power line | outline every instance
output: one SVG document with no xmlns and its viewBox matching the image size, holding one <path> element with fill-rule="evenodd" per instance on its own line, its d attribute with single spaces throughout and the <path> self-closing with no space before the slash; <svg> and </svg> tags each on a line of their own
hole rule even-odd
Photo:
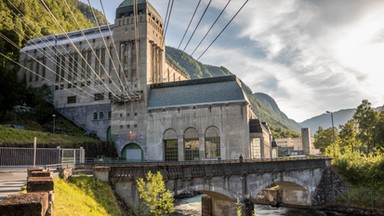
<svg viewBox="0 0 384 216">
<path fill-rule="evenodd" d="M 20 50 L 21 48 L 11 40 L 0 32 L 0 37 L 7 41 L 10 44 L 15 47 L 15 48 Z M 55 72 L 50 68 L 43 64 L 34 57 L 31 55 L 27 53 L 24 53 L 32 59 L 36 61 L 36 62 L 40 64 L 47 69 L 52 73 L 55 74 Z M 64 77 L 63 76 L 63 80 L 69 83 L 71 83 L 72 82 L 68 80 Z M 35 72 L 32 72 L 35 74 L 41 77 L 43 77 L 42 76 Z M 89 93 L 85 91 L 83 91 L 91 96 L 94 96 Z M 84 89 L 80 89 L 78 86 L 74 86 L 77 88 L 81 90 L 83 90 Z M 22 66 L 25 68 L 27 67 Z M 15 61 L 13 60 L 12 60 L 13 62 Z"/>
<path fill-rule="evenodd" d="M 105 46 L 105 48 L 108 54 L 110 59 L 112 59 L 112 56 L 110 55 L 109 48 L 106 43 L 103 35 L 98 21 L 93 10 L 93 7 L 90 5 L 92 13 L 97 24 L 97 27 L 99 31 L 101 38 Z M 89 41 L 86 37 L 77 20 L 68 4 L 66 0 L 64 0 L 65 3 L 73 18 L 81 32 L 87 42 L 88 46 L 93 50 L 93 49 Z M 94 51 L 93 51 L 95 54 L 95 56 L 99 62 L 105 73 L 112 82 L 115 87 L 121 92 L 122 91 L 116 84 L 112 78 L 106 70 L 99 58 Z M 118 75 L 117 77 L 120 79 L 120 78 Z M 111 35 L 112 37 L 112 34 Z M 113 65 L 114 67 L 114 64 Z"/>
<path fill-rule="evenodd" d="M 197 59 L 197 61 L 201 58 L 212 45 L 220 36 L 225 30 L 234 19 L 244 7 L 248 2 L 250 0 L 246 0 L 240 8 L 230 20 L 220 32 L 210 44 L 202 53 Z"/>
<path fill-rule="evenodd" d="M 18 62 L 14 60 L 8 56 L 7 56 L 2 53 L 0 53 L 0 55 L 1 55 L 6 58 L 10 61 L 16 64 L 22 68 L 29 71 L 30 72 L 36 75 L 37 76 L 38 76 L 42 79 L 44 79 L 50 82 L 51 82 L 50 80 L 46 78 L 26 67 Z M 85 96 L 78 94 L 75 92 L 73 92 L 68 89 L 63 89 L 65 90 L 80 97 L 85 98 Z M 92 94 L 91 96 L 93 96 Z"/>
<path fill-rule="evenodd" d="M 120 68 L 123 68 L 123 66 L 121 62 L 120 56 L 117 50 L 117 48 L 115 44 L 114 38 L 112 37 L 111 37 L 113 49 L 115 50 L 116 57 L 118 61 Z M 124 91 L 126 91 L 121 79 L 120 80 L 120 76 L 117 71 L 116 69 L 116 74 L 119 79 L 121 84 Z M 106 17 L 106 15 L 103 3 L 102 4 L 102 0 L 99 0 L 101 5 L 102 10 L 105 17 Z M 111 35 L 113 35 L 109 24 L 107 21 L 108 32 L 109 31 Z M 113 60 L 112 61 L 113 63 Z"/>
<path fill-rule="evenodd" d="M 44 7 L 48 12 L 50 16 L 51 16 L 58 26 L 64 33 L 64 34 L 67 38 L 71 44 L 80 55 L 86 63 L 91 69 L 93 73 L 94 73 L 97 78 L 98 79 L 99 79 L 106 89 L 114 95 L 116 95 L 112 91 L 104 82 L 101 78 L 93 69 L 86 60 L 81 54 L 77 47 L 69 36 L 62 27 L 56 18 L 53 14 L 52 12 L 46 4 L 44 0 L 40 0 Z"/>
<path fill-rule="evenodd" d="M 70 71 L 66 68 L 65 69 L 65 64 L 70 68 L 69 62 L 65 61 L 64 60 L 64 64 L 62 64 L 54 58 L 48 55 L 43 55 L 53 63 L 59 66 L 61 70 L 67 74 L 68 76 L 72 76 Z M 64 56 L 64 52 L 60 52 L 59 54 L 55 51 L 48 45 L 45 42 L 41 37 L 36 38 L 39 39 L 50 51 L 55 54 L 57 58 Z M 80 61 L 75 60 L 72 56 L 68 55 L 68 57 L 69 61 L 73 60 L 73 62 L 80 66 L 83 70 L 79 72 L 83 72 L 85 74 L 86 71 L 79 62 Z M 8 1 L 21 15 L 25 16 L 13 3 L 8 0 Z M 19 20 L 32 32 L 34 32 L 34 30 L 29 27 L 22 19 Z M 41 49 L 43 47 L 33 40 L 29 40 L 33 43 L 39 48 Z M 55 72 L 52 74 L 59 76 L 59 77 L 64 79 L 64 76 L 60 75 L 60 73 L 59 72 Z M 96 92 L 102 93 L 101 91 L 92 86 L 91 88 Z M 74 86 L 76 85 L 73 81 L 68 83 Z M 80 80 L 83 80 L 83 82 L 86 82 L 86 80 L 80 76 Z M 17 16 L 16 13 L 11 10 L 14 16 Z M 64 50 L 66 49 L 62 44 L 60 46 Z M 36 15 L 35 16 L 35 18 L 39 18 Z M 35 35 L 37 35 L 36 32 Z"/>
<path fill-rule="evenodd" d="M 231 1 L 232 0 L 229 0 L 226 4 L 224 8 L 222 9 L 220 13 L 217 17 L 214 22 L 204 36 L 199 43 L 195 48 L 191 54 L 192 57 L 193 55 L 198 48 L 205 39 L 210 32 L 213 28 L 214 26 L 217 22 L 225 10 Z"/>
<path fill-rule="evenodd" d="M 213 0 L 210 0 L 205 9 L 196 26 L 188 41 L 183 50 L 184 51 L 185 51 L 194 35 L 201 22 L 207 11 L 212 1 Z"/>
<path fill-rule="evenodd" d="M 168 17 L 166 16 L 167 19 L 166 20 L 168 19 L 168 22 L 167 20 L 165 24 L 165 28 L 163 40 L 164 42 L 166 35 L 170 20 L 172 12 L 174 1 L 175 0 L 169 0 L 172 2 L 170 8 L 169 13 L 168 15 L 167 13 Z M 169 2 L 168 3 L 169 5 Z M 167 11 L 168 13 L 168 10 Z"/>
<path fill-rule="evenodd" d="M 199 1 L 196 7 L 190 20 L 186 30 L 184 33 L 184 34 L 179 44 L 177 49 L 180 49 L 180 47 L 187 33 L 192 22 L 194 18 L 198 8 L 201 2 L 201 0 L 199 0 Z"/>
</svg>

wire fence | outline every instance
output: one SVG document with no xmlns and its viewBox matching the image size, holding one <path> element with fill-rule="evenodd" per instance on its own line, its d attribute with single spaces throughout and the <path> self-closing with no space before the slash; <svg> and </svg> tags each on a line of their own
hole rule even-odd
<svg viewBox="0 0 384 216">
<path fill-rule="evenodd" d="M 85 161 L 85 152 L 83 148 L 75 149 L 53 148 L 36 148 L 36 154 L 34 148 L 27 148 L 5 147 L 0 147 L 0 166 L 30 166 L 37 165 L 35 166 L 58 165 L 72 165 L 86 162 Z"/>
<path fill-rule="evenodd" d="M 384 209 L 384 189 L 376 187 L 362 186 L 358 187 L 349 186 L 344 188 L 344 191 L 335 190 L 336 196 L 333 201 L 338 204 L 345 206 L 355 207 L 370 208 Z"/>
</svg>

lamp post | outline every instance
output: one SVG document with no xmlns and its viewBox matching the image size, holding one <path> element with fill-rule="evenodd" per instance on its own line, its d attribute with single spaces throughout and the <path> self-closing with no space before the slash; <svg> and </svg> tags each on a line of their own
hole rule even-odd
<svg viewBox="0 0 384 216">
<path fill-rule="evenodd" d="M 333 112 L 327 111 L 326 112 L 326 113 L 331 115 L 332 128 L 333 134 L 333 143 L 335 140 L 335 132 L 334 123 Z"/>
<path fill-rule="evenodd" d="M 54 114 L 52 114 L 53 120 L 53 131 L 52 129 L 53 133 L 55 133 L 55 119 L 56 115 Z"/>
</svg>

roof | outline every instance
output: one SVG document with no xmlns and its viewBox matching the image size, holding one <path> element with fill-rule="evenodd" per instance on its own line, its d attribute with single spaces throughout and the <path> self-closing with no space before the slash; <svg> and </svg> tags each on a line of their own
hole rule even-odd
<svg viewBox="0 0 384 216">
<path fill-rule="evenodd" d="M 245 102 L 246 100 L 244 96 L 243 91 L 239 84 L 238 84 L 236 76 L 227 76 L 223 77 L 220 77 L 190 80 L 166 83 L 154 84 L 150 86 L 150 90 L 148 104 L 148 109 L 154 109 L 189 106 L 200 105 L 207 105 L 224 103 Z"/>
<path fill-rule="evenodd" d="M 136 0 L 136 2 L 133 0 L 125 0 L 119 5 L 118 9 L 119 8 L 130 6 L 132 6 L 135 4 L 133 3 L 141 4 L 146 3 L 146 0 Z"/>
<path fill-rule="evenodd" d="M 106 37 L 111 36 L 112 32 L 110 32 L 107 25 L 102 25 L 104 26 L 100 26 L 101 34 L 100 33 L 98 27 L 91 28 L 69 32 L 65 34 L 53 34 L 45 36 L 34 38 L 28 41 L 26 46 L 21 49 L 22 52 L 30 50 L 39 49 L 52 46 L 62 46 L 67 44 L 71 44 L 71 42 L 76 43 L 82 41 L 88 40 L 90 43 L 92 39 L 98 39 L 102 37 Z M 112 28 L 115 26 L 111 25 L 109 26 Z"/>
<path fill-rule="evenodd" d="M 262 133 L 262 127 L 261 122 L 257 119 L 250 119 L 249 124 L 250 129 L 250 133 Z"/>
</svg>

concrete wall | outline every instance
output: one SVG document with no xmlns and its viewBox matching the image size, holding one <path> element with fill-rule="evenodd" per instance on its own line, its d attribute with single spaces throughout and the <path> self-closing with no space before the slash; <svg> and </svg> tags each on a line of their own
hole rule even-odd
<svg viewBox="0 0 384 216">
<path fill-rule="evenodd" d="M 99 104 L 97 105 L 90 105 L 82 106 L 68 107 L 58 108 L 57 111 L 73 122 L 81 127 L 85 129 L 89 132 L 95 132 L 101 140 L 106 141 L 107 137 L 107 131 L 110 126 L 111 119 L 108 118 L 108 114 L 111 110 L 111 104 Z M 100 119 L 100 113 L 103 113 L 103 117 L 104 118 Z M 97 115 L 97 119 L 94 119 L 95 112 Z"/>
<path fill-rule="evenodd" d="M 205 106 L 199 106 L 157 110 L 149 110 L 147 121 L 148 126 L 147 133 L 151 135 L 147 137 L 148 149 L 148 157 L 157 160 L 164 160 L 164 152 L 163 135 L 166 130 L 173 129 L 177 135 L 179 150 L 179 160 L 184 160 L 184 132 L 189 128 L 195 128 L 199 133 L 200 153 L 199 158 L 204 160 L 205 152 L 205 133 L 208 128 L 213 126 L 219 129 L 220 137 L 221 155 L 221 159 L 238 159 L 241 153 L 245 156 L 249 155 L 249 133 L 248 118 L 246 114 L 247 105 L 242 103 L 238 104 L 232 104 Z"/>
</svg>

